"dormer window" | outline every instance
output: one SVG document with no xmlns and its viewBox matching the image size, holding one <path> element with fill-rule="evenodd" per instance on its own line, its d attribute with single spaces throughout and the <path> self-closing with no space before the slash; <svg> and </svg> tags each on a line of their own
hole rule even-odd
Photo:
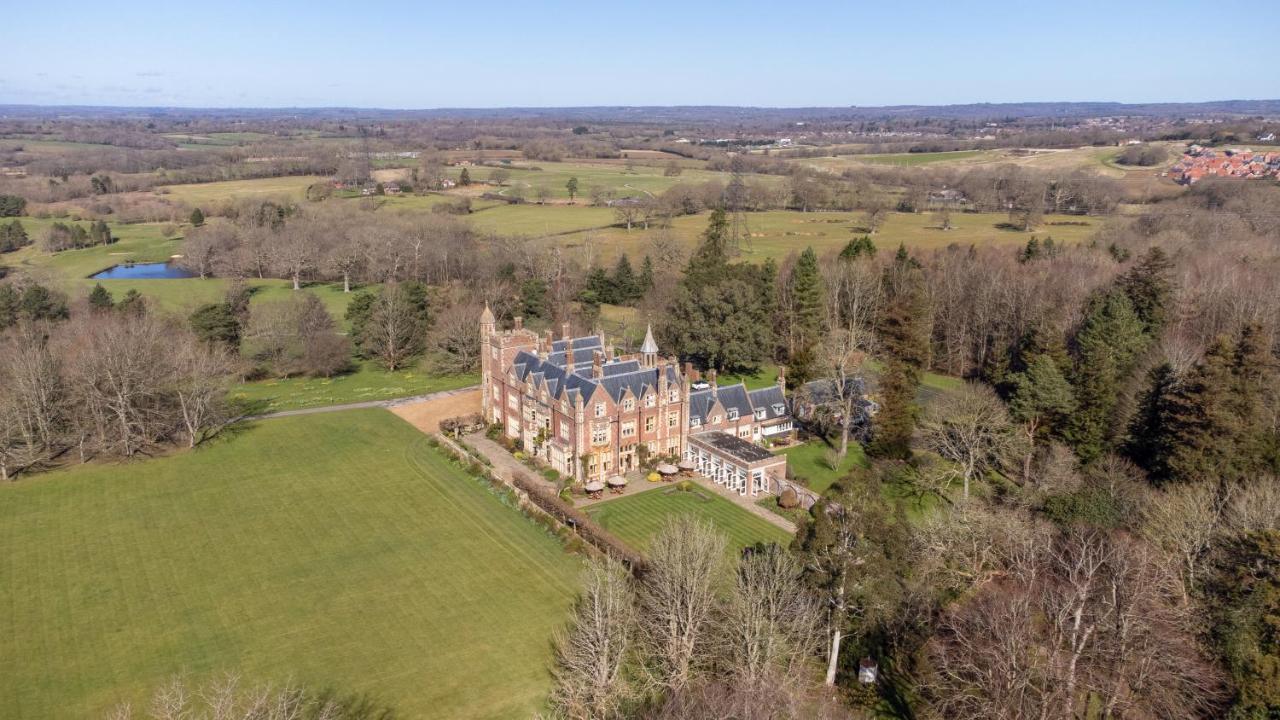
<svg viewBox="0 0 1280 720">
<path fill-rule="evenodd" d="M 766 410 L 763 408 L 756 408 L 754 411 L 755 418 L 758 420 L 764 420 L 766 415 Z"/>
<path fill-rule="evenodd" d="M 782 403 L 776 403 L 772 405 L 773 413 L 780 415 L 785 414 L 785 405 Z"/>
<path fill-rule="evenodd" d="M 701 425 L 701 421 L 698 417 L 694 417 L 690 419 L 690 427 L 698 427 Z"/>
<path fill-rule="evenodd" d="M 653 393 L 645 397 L 645 406 L 651 408 L 655 406 L 656 402 L 656 397 Z"/>
<path fill-rule="evenodd" d="M 623 407 L 624 411 L 630 411 L 634 410 L 635 406 L 634 399 L 628 398 L 623 401 Z"/>
<path fill-rule="evenodd" d="M 727 410 L 728 420 L 732 421 L 737 420 L 739 416 L 739 412 L 736 408 L 732 408 Z"/>
</svg>

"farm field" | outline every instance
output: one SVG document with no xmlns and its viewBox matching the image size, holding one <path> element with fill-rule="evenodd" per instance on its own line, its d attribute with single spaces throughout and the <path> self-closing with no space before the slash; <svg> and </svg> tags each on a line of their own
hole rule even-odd
<svg viewBox="0 0 1280 720">
<path fill-rule="evenodd" d="M 613 210 L 585 205 L 548 205 L 526 204 L 518 205 L 504 204 L 477 211 L 467 217 L 467 223 L 484 234 L 541 236 L 552 235 L 608 226 L 616 222 Z"/>
<path fill-rule="evenodd" d="M 1032 233 L 1002 228 L 1009 218 L 1003 213 L 953 213 L 951 230 L 941 230 L 931 213 L 896 213 L 891 213 L 873 239 L 878 248 L 892 252 L 901 243 L 914 250 L 927 251 L 955 245 L 1022 246 L 1033 234 L 1039 237 L 1052 236 L 1057 242 L 1076 243 L 1084 242 L 1105 223 L 1105 218 L 1047 215 L 1043 224 Z M 748 261 L 758 261 L 768 257 L 779 259 L 812 245 L 819 254 L 839 251 L 850 239 L 865 234 L 863 213 L 829 212 L 766 211 L 745 214 L 752 241 L 741 257 Z M 630 232 L 618 227 L 565 234 L 545 242 L 555 242 L 585 258 L 589 257 L 603 263 L 611 262 L 624 251 L 633 259 L 643 257 L 656 233 L 668 233 L 693 249 L 706 226 L 707 213 L 676 218 L 668 230 L 633 228 Z M 1085 223 L 1057 225 L 1051 223 Z"/>
<path fill-rule="evenodd" d="M 157 190 L 165 194 L 167 198 L 194 206 L 210 204 L 241 198 L 254 198 L 285 197 L 296 200 L 303 199 L 307 186 L 328 178 L 317 176 L 287 176 L 280 177 L 160 186 Z"/>
<path fill-rule="evenodd" d="M 683 491 L 672 485 L 662 485 L 653 489 L 588 506 L 585 511 L 605 528 L 633 547 L 643 552 L 651 539 L 660 529 L 668 517 L 684 514 L 691 514 L 708 521 L 728 537 L 729 550 L 736 555 L 737 551 L 758 542 L 788 544 L 791 538 L 785 531 L 739 507 L 714 491 L 696 486 L 694 491 Z"/>
<path fill-rule="evenodd" d="M 957 151 L 916 153 L 861 154 L 808 158 L 800 159 L 796 161 L 815 168 L 837 172 L 846 168 L 869 164 L 908 167 L 935 164 L 969 164 L 996 159 L 1000 151 L 976 150 Z"/>
<path fill-rule="evenodd" d="M 535 199 L 537 188 L 546 187 L 553 198 L 567 200 L 569 196 L 565 186 L 572 176 L 578 179 L 578 202 L 589 202 L 592 190 L 597 187 L 614 193 L 616 197 L 660 193 L 679 183 L 697 183 L 715 179 L 727 182 L 728 174 L 686 167 L 679 176 L 664 176 L 664 163 L 657 163 L 652 159 L 645 159 L 644 164 L 638 160 L 629 171 L 625 160 L 602 162 L 560 162 L 516 161 L 500 167 L 510 172 L 506 191 L 513 187 L 524 189 L 526 199 Z M 472 180 L 488 182 L 496 167 L 481 166 L 466 168 Z M 461 168 L 453 167 L 448 170 L 455 179 L 461 172 Z"/>
<path fill-rule="evenodd" d="M 468 387 L 479 383 L 479 375 L 439 376 L 418 367 L 389 373 L 370 361 L 360 361 L 355 372 L 330 378 L 301 377 L 263 380 L 239 385 L 232 389 L 231 398 L 250 412 L 257 414 L 361 402 L 388 400 Z"/>
<path fill-rule="evenodd" d="M 233 670 L 254 681 L 292 681 L 309 687 L 361 694 L 396 708 L 398 717 L 465 718 L 526 717 L 539 708 L 549 684 L 550 636 L 561 625 L 576 589 L 579 562 L 547 534 L 426 445 L 425 436 L 384 410 L 364 410 L 259 422 L 190 453 L 128 464 L 83 466 L 0 487 L 0 538 L 5 551 L 0 580 L 0 715 L 7 718 L 98 717 L 122 700 L 139 704 L 148 689 L 182 671 L 196 680 Z"/>
</svg>

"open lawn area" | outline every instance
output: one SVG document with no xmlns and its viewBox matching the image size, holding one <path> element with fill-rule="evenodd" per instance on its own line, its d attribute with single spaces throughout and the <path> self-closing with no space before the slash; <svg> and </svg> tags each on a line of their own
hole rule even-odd
<svg viewBox="0 0 1280 720">
<path fill-rule="evenodd" d="M 902 244 L 913 250 L 928 251 L 953 245 L 1022 247 L 1033 234 L 1042 239 L 1050 235 L 1058 242 L 1073 244 L 1087 241 L 1105 222 L 1105 218 L 1048 215 L 1041 226 L 1031 233 L 1004 228 L 1009 216 L 1001 213 L 953 213 L 951 230 L 942 230 L 931 213 L 899 213 L 893 212 L 872 239 L 880 250 L 890 252 Z M 820 254 L 838 252 L 851 239 L 865 234 L 865 213 L 829 212 L 766 211 L 744 215 L 752 239 L 740 257 L 745 261 L 758 262 L 768 257 L 780 259 L 811 246 Z M 652 240 L 658 232 L 669 233 L 692 251 L 706 227 L 708 215 L 704 213 L 676 218 L 668 230 L 613 227 L 571 233 L 538 242 L 553 242 L 569 250 L 574 257 L 584 262 L 589 258 L 607 264 L 625 251 L 635 260 L 650 251 Z M 1082 224 L 1054 225 L 1065 222 Z"/>
<path fill-rule="evenodd" d="M 691 514 L 707 520 L 728 537 L 730 550 L 734 552 L 758 542 L 772 542 L 786 546 L 792 538 L 783 530 L 741 508 L 712 490 L 695 486 L 693 491 L 682 491 L 675 485 L 665 484 L 654 489 L 589 506 L 585 510 L 591 517 L 631 546 L 643 552 L 648 546 L 650 540 L 661 528 L 666 518 L 683 514 Z"/>
<path fill-rule="evenodd" d="M 319 176 L 287 176 L 279 177 L 163 186 L 157 190 L 165 194 L 169 199 L 182 202 L 192 206 L 200 206 L 240 198 L 255 198 L 286 197 L 296 200 L 302 199 L 308 186 L 312 184 L 327 179 Z"/>
<path fill-rule="evenodd" d="M 262 380 L 239 385 L 231 391 L 231 398 L 251 413 L 265 413 L 342 404 L 395 399 L 472 386 L 479 383 L 479 375 L 439 376 L 419 368 L 393 372 L 385 371 L 372 362 L 361 361 L 354 372 L 329 378 L 316 378 L 304 377 Z"/>
<path fill-rule="evenodd" d="M 148 689 L 183 671 L 198 679 L 233 670 L 253 681 L 286 681 L 348 693 L 366 693 L 404 718 L 525 718 L 540 707 L 549 685 L 550 638 L 562 624 L 577 587 L 578 560 L 549 535 L 426 445 L 426 437 L 385 410 L 366 410 L 265 421 L 246 426 L 193 452 L 128 464 L 83 466 L 0 486 L 0 718 L 100 717 L 121 700 L 140 705 Z"/>
<path fill-rule="evenodd" d="M 861 444 L 851 440 L 847 454 L 838 469 L 833 469 L 828 462 L 828 453 L 833 460 L 837 452 L 835 448 L 819 439 L 814 439 L 807 442 L 777 452 L 788 457 L 788 467 L 793 477 L 804 479 L 809 488 L 820 494 L 824 493 L 830 486 L 856 468 L 867 468 L 869 464 Z M 839 443 L 838 438 L 834 442 L 837 447 Z"/>
<path fill-rule="evenodd" d="M 665 166 L 671 161 L 652 157 L 636 158 L 628 170 L 626 159 L 608 163 L 600 162 L 562 162 L 516 161 L 506 165 L 473 167 L 465 168 L 473 181 L 488 182 L 494 170 L 501 168 L 509 172 L 505 191 L 510 192 L 512 188 L 519 188 L 527 199 L 535 199 L 538 188 L 546 188 L 555 199 L 568 199 L 567 182 L 576 176 L 578 183 L 578 198 L 583 202 L 589 202 L 593 189 L 597 188 L 618 197 L 658 194 L 679 183 L 698 183 L 713 179 L 727 181 L 729 175 L 719 172 L 686 168 L 677 176 L 665 176 Z M 454 179 L 460 175 L 462 168 L 449 168 Z M 488 188 L 495 192 L 504 188 Z M 684 166 L 688 162 L 677 162 Z"/>
</svg>

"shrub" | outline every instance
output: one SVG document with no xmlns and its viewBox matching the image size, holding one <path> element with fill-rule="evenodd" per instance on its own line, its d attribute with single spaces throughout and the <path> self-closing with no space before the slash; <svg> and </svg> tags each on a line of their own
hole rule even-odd
<svg viewBox="0 0 1280 720">
<path fill-rule="evenodd" d="M 781 508 L 788 509 L 792 509 L 799 506 L 799 497 L 795 490 L 790 487 L 786 487 L 778 498 L 778 504 Z"/>
</svg>

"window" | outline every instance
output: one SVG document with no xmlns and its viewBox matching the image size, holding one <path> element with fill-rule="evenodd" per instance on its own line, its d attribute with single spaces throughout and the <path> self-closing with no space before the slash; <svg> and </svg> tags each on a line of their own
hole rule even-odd
<svg viewBox="0 0 1280 720">
<path fill-rule="evenodd" d="M 739 415 L 739 411 L 735 408 L 727 409 L 728 420 L 733 421 L 738 419 Z"/>
<path fill-rule="evenodd" d="M 690 427 L 698 427 L 701 425 L 701 421 L 698 417 L 694 417 L 690 419 Z"/>
<path fill-rule="evenodd" d="M 604 403 L 597 403 L 595 406 L 595 417 L 599 418 L 605 416 L 606 407 Z"/>
<path fill-rule="evenodd" d="M 751 436 L 751 431 L 750 427 L 745 427 L 739 430 L 739 436 L 743 438 L 747 438 Z"/>
<path fill-rule="evenodd" d="M 651 408 L 656 405 L 656 395 L 650 394 L 645 397 L 645 406 Z"/>
<path fill-rule="evenodd" d="M 754 411 L 754 415 L 757 420 L 761 420 L 765 419 L 766 414 L 766 410 L 763 408 L 756 408 Z"/>
<path fill-rule="evenodd" d="M 624 437 L 633 437 L 636 433 L 636 423 L 632 421 L 623 423 L 621 427 L 621 435 Z"/>
<path fill-rule="evenodd" d="M 712 424 L 717 424 L 721 421 L 721 417 L 718 415 L 716 415 L 711 417 L 709 422 Z"/>
<path fill-rule="evenodd" d="M 596 427 L 592 429 L 592 445 L 600 445 L 608 443 L 608 429 L 607 425 L 602 427 Z"/>
<path fill-rule="evenodd" d="M 677 427 L 679 419 L 679 412 L 673 412 L 668 413 L 668 417 L 667 428 L 673 428 Z"/>
<path fill-rule="evenodd" d="M 671 390 L 669 394 L 669 402 L 677 402 L 679 399 L 678 390 Z"/>
<path fill-rule="evenodd" d="M 649 416 L 645 418 L 645 432 L 652 432 L 655 430 L 656 422 L 655 423 L 656 418 L 653 416 Z"/>
<path fill-rule="evenodd" d="M 776 403 L 772 405 L 773 413 L 780 415 L 785 414 L 785 405 L 782 403 Z"/>
<path fill-rule="evenodd" d="M 631 411 L 635 409 L 635 403 L 633 398 L 628 398 L 623 401 L 623 407 L 624 411 Z"/>
<path fill-rule="evenodd" d="M 514 409 L 518 409 L 519 405 L 519 396 L 515 394 L 508 394 L 508 404 L 510 408 Z"/>
</svg>

